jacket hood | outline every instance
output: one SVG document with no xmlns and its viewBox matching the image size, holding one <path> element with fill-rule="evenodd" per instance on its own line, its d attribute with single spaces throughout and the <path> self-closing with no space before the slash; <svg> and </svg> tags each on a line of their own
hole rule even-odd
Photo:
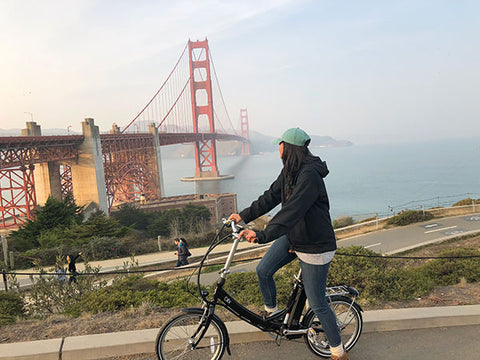
<svg viewBox="0 0 480 360">
<path fill-rule="evenodd" d="M 329 173 L 329 171 L 326 162 L 321 160 L 320 158 L 315 156 L 316 157 L 311 157 L 306 163 L 310 166 L 314 168 L 321 176 L 323 178 L 325 178 Z"/>
</svg>

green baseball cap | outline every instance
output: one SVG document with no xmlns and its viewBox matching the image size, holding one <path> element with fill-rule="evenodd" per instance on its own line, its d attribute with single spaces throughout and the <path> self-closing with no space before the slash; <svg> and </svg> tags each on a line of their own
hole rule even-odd
<svg viewBox="0 0 480 360">
<path fill-rule="evenodd" d="M 311 140 L 309 136 L 306 132 L 299 128 L 290 128 L 283 133 L 281 137 L 274 140 L 272 144 L 280 144 L 281 142 L 285 142 L 293 145 L 300 146 L 304 146 L 309 144 Z"/>
</svg>

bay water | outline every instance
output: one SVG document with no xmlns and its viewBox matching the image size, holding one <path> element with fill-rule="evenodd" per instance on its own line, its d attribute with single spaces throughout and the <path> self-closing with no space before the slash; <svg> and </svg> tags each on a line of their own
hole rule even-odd
<svg viewBox="0 0 480 360">
<path fill-rule="evenodd" d="M 349 147 L 323 148 L 311 148 L 312 152 L 326 162 L 331 174 L 324 178 L 329 196 L 332 220 L 341 216 L 353 216 L 356 220 L 376 215 L 386 216 L 404 209 L 417 209 L 438 206 L 449 206 L 459 200 L 469 197 L 480 199 L 480 137 L 478 138 L 441 140 L 424 142 L 388 144 L 354 145 Z M 235 175 L 233 179 L 216 181 L 182 182 L 181 178 L 194 176 L 195 166 L 193 158 L 162 159 L 165 196 L 198 193 L 221 193 L 232 192 L 237 194 L 239 211 L 246 207 L 269 187 L 279 174 L 282 166 L 278 151 L 249 156 L 218 157 L 219 173 Z"/>
</svg>

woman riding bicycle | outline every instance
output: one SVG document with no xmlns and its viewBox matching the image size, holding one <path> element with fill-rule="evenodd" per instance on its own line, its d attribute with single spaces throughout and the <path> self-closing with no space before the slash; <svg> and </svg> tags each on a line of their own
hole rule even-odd
<svg viewBox="0 0 480 360">
<path fill-rule="evenodd" d="M 332 359 L 343 360 L 349 359 L 348 354 L 344 349 L 337 326 L 335 315 L 329 306 L 325 294 L 328 269 L 336 249 L 336 242 L 329 212 L 329 202 L 323 178 L 329 173 L 325 162 L 311 154 L 308 148 L 311 139 L 301 128 L 290 128 L 276 141 L 284 167 L 280 174 L 267 191 L 239 214 L 232 214 L 229 218 L 237 223 L 243 220 L 247 223 L 270 211 L 280 203 L 283 207 L 272 219 L 264 231 L 243 230 L 239 235 L 244 237 L 249 242 L 267 243 L 275 240 L 258 265 L 256 270 L 267 314 L 277 310 L 276 297 L 276 288 L 273 276 L 276 271 L 299 256 L 302 277 L 309 304 L 322 325 L 330 345 Z"/>
</svg>

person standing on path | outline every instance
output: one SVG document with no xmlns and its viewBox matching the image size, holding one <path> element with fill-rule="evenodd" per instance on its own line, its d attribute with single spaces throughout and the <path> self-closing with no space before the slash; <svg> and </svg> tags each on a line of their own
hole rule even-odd
<svg viewBox="0 0 480 360">
<path fill-rule="evenodd" d="M 78 276 L 78 272 L 76 270 L 76 261 L 78 258 L 78 257 L 82 255 L 82 252 L 78 252 L 77 254 L 72 256 L 68 255 L 67 256 L 68 270 L 70 274 L 69 281 L 69 285 L 73 282 L 77 283 L 76 276 L 77 274 Z"/>
<path fill-rule="evenodd" d="M 301 128 L 290 128 L 276 141 L 283 164 L 283 168 L 277 178 L 265 192 L 247 208 L 237 214 L 231 214 L 228 220 L 249 222 L 270 211 L 281 203 L 282 207 L 263 231 L 244 230 L 238 234 L 249 242 L 267 243 L 274 241 L 258 265 L 256 271 L 265 306 L 265 317 L 277 310 L 276 295 L 276 287 L 273 277 L 276 271 L 293 260 L 298 256 L 302 273 L 302 279 L 310 306 L 321 323 L 330 346 L 333 360 L 348 360 L 349 356 L 343 347 L 335 316 L 326 299 L 326 281 L 330 263 L 334 256 L 336 248 L 336 240 L 329 212 L 329 200 L 323 179 L 329 172 L 325 162 L 318 157 L 312 155 L 308 148 L 311 139 Z"/>
</svg>

